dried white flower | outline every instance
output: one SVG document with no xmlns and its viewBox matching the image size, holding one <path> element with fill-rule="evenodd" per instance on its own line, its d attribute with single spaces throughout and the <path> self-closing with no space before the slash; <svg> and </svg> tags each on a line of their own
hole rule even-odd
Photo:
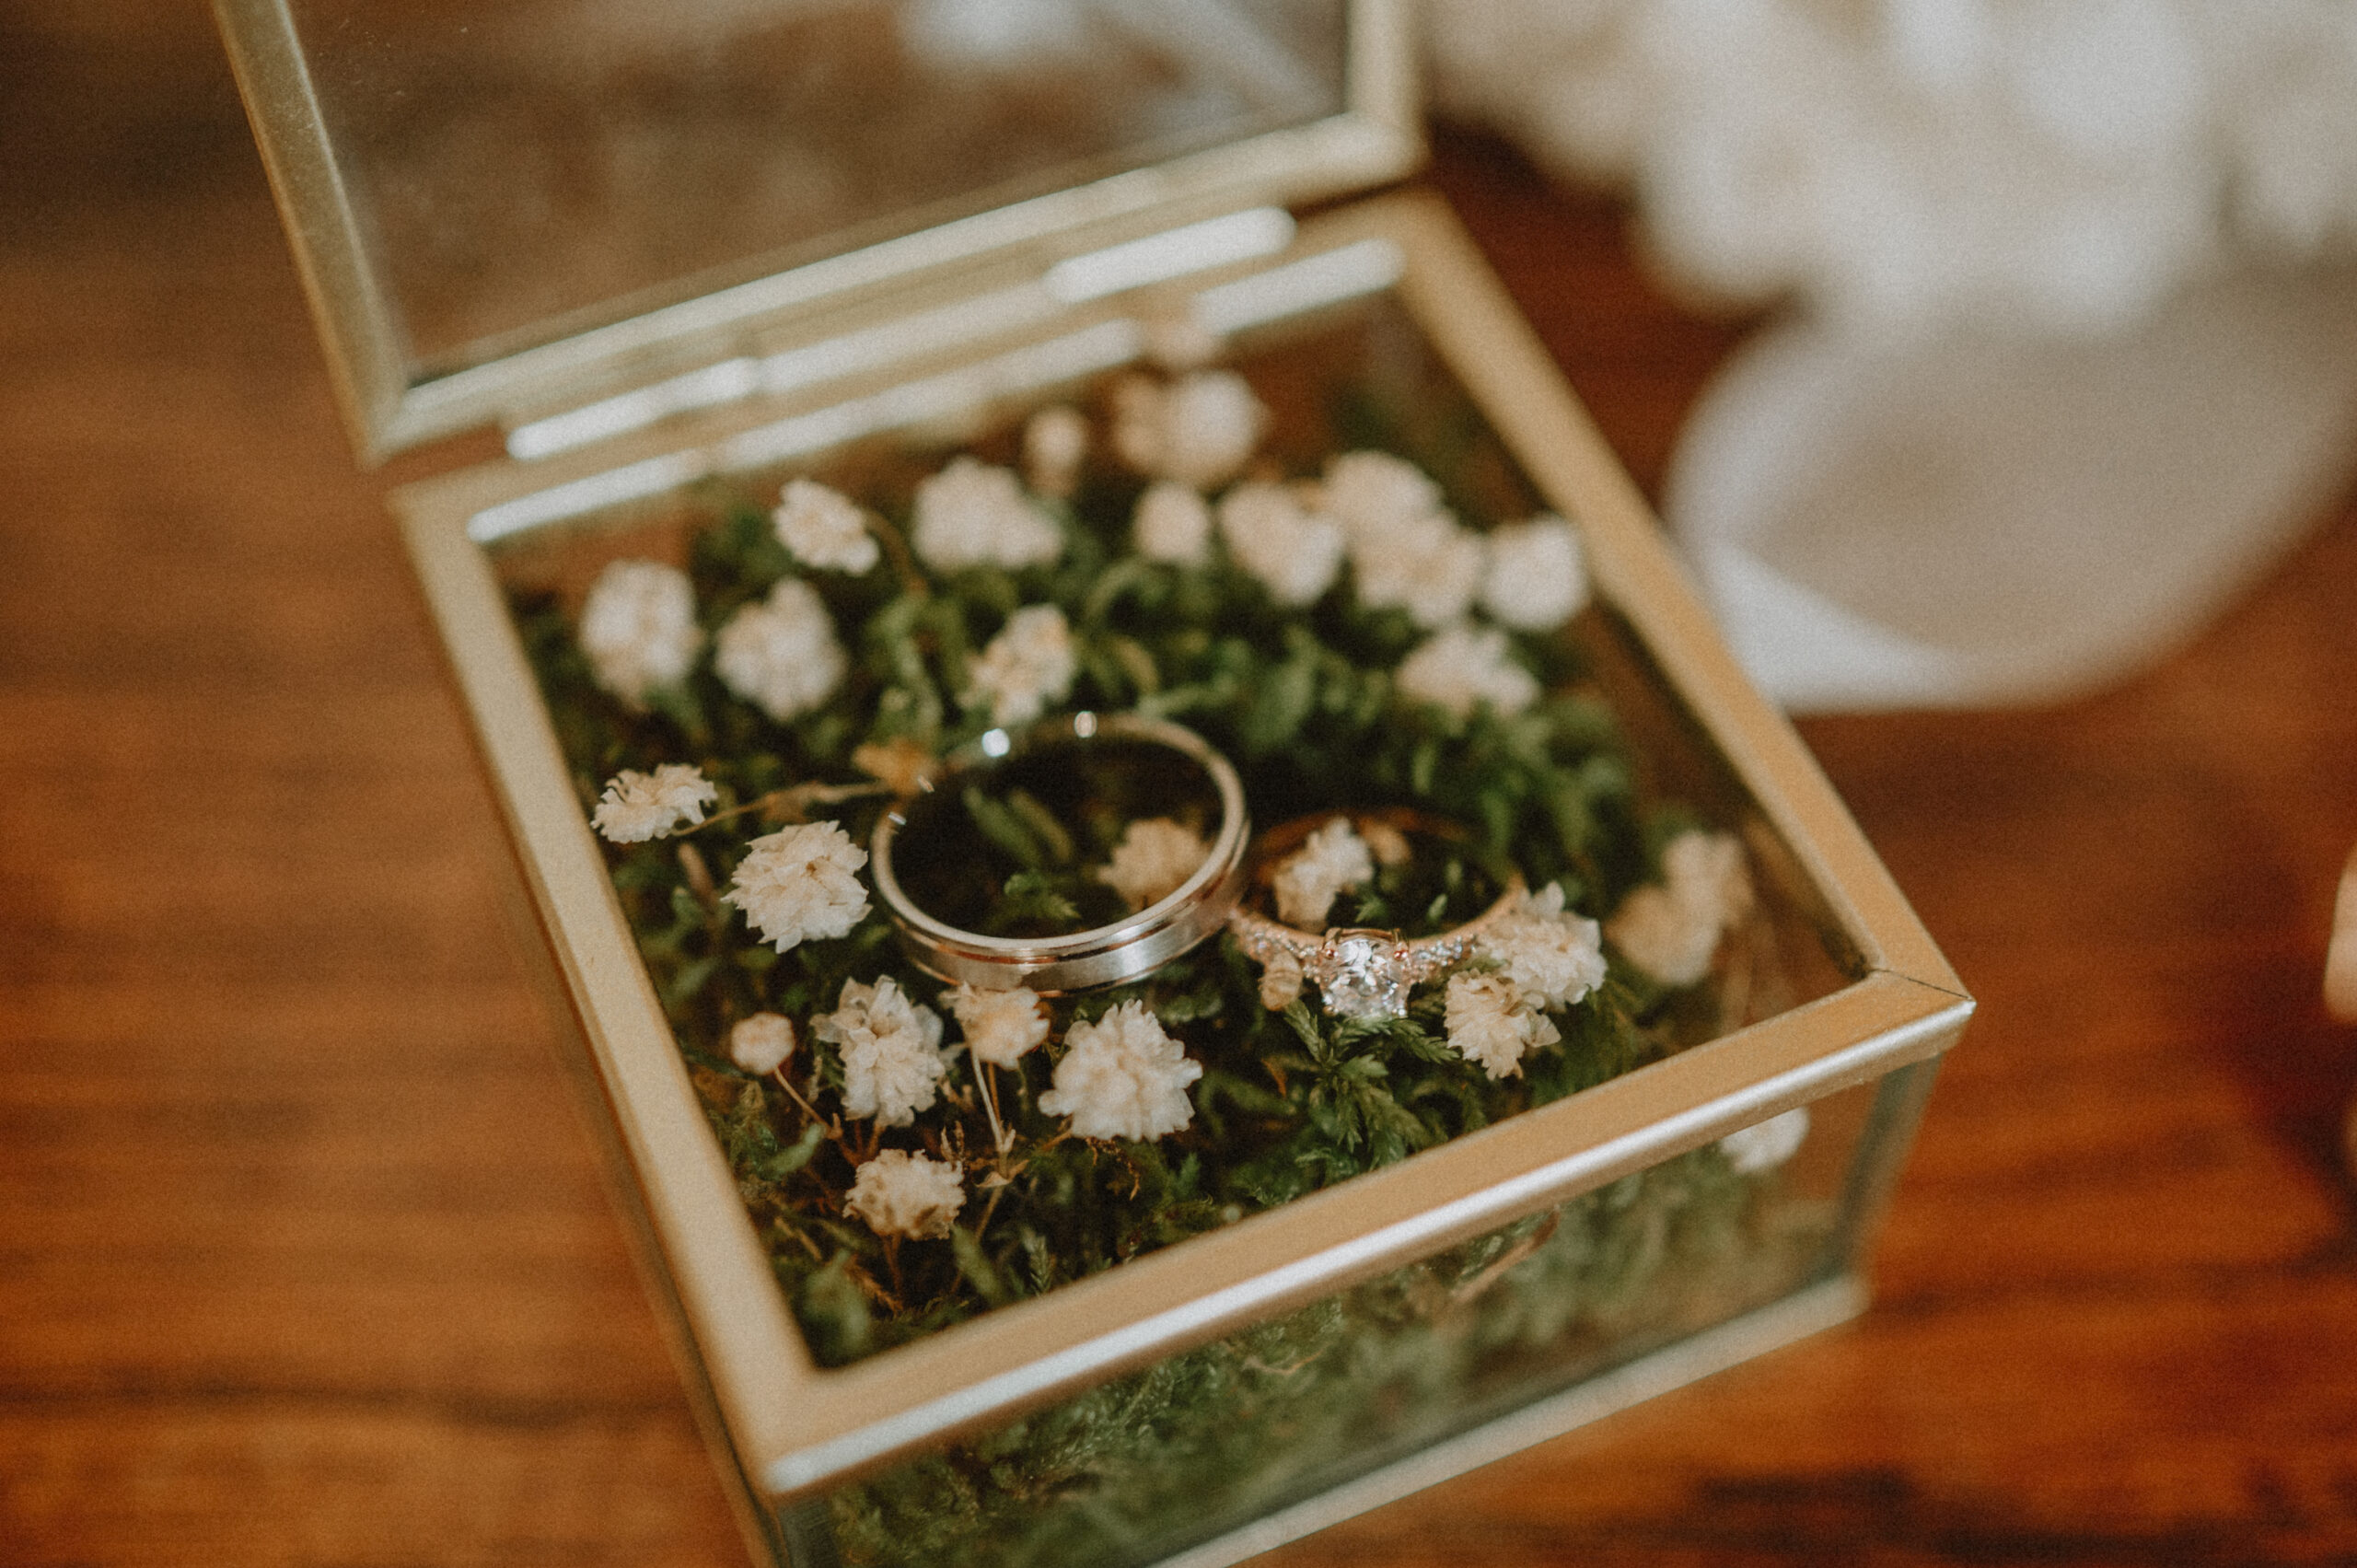
<svg viewBox="0 0 2357 1568">
<path fill-rule="evenodd" d="M 962 983 L 941 994 L 957 1019 L 971 1056 L 992 1066 L 1011 1068 L 1046 1039 L 1051 1025 L 1039 994 L 1025 987 L 985 991 Z"/>
<path fill-rule="evenodd" d="M 696 619 L 692 587 L 685 573 L 673 566 L 644 560 L 617 560 L 609 563 L 593 582 L 583 605 L 578 630 L 579 644 L 598 685 L 633 706 L 642 705 L 650 691 L 685 680 L 704 641 Z"/>
<path fill-rule="evenodd" d="M 1723 935 L 1746 918 L 1755 899 L 1741 843 L 1731 835 L 1694 831 L 1680 834 L 1665 848 L 1662 858 L 1665 881 L 1634 889 L 1607 923 L 1606 933 L 1621 954 L 1644 973 L 1668 986 L 1692 985 L 1707 973 Z"/>
<path fill-rule="evenodd" d="M 1404 865 L 1411 859 L 1412 852 L 1405 834 L 1391 825 L 1379 819 L 1364 819 L 1358 824 L 1359 830 L 1379 865 L 1389 867 Z"/>
<path fill-rule="evenodd" d="M 1560 517 L 1542 515 L 1521 522 L 1503 525 L 1489 534 L 1489 565 L 1480 591 L 1482 606 L 1499 621 L 1520 632 L 1543 633 L 1558 628 L 1587 604 L 1589 585 L 1580 538 L 1571 525 Z"/>
<path fill-rule="evenodd" d="M 988 565 L 1012 569 L 1051 563 L 1061 555 L 1065 541 L 1062 529 L 1024 494 L 1014 471 L 961 456 L 919 484 L 914 496 L 911 546 L 927 565 L 945 572 Z"/>
<path fill-rule="evenodd" d="M 838 1048 L 844 1069 L 843 1109 L 848 1115 L 873 1119 L 883 1126 L 905 1125 L 934 1104 L 948 1062 L 940 1049 L 944 1023 L 936 1012 L 911 1001 L 888 976 L 871 985 L 846 980 L 835 1011 L 812 1018 L 813 1037 Z"/>
<path fill-rule="evenodd" d="M 1321 508 L 1337 520 L 1355 542 L 1362 536 L 1378 536 L 1422 517 L 1443 512 L 1441 487 L 1414 464 L 1383 451 L 1363 450 L 1340 454 L 1328 460 L 1321 487 Z"/>
<path fill-rule="evenodd" d="M 1039 717 L 1049 703 L 1068 696 L 1077 674 L 1077 658 L 1069 627 L 1062 610 L 1054 605 L 1034 605 L 1016 610 L 970 668 L 970 684 L 960 699 L 969 706 L 987 706 L 993 725 L 1025 724 Z"/>
<path fill-rule="evenodd" d="M 1288 950 L 1280 949 L 1272 954 L 1263 966 L 1259 991 L 1259 998 L 1263 1007 L 1271 1012 L 1280 1011 L 1298 998 L 1306 978 L 1299 957 Z"/>
<path fill-rule="evenodd" d="M 1136 552 L 1144 558 L 1182 565 L 1200 565 L 1207 559 L 1212 518 L 1211 507 L 1201 494 L 1189 486 L 1168 481 L 1157 481 L 1142 494 L 1133 512 L 1132 532 Z"/>
<path fill-rule="evenodd" d="M 741 607 L 720 630 L 715 642 L 714 669 L 726 687 L 781 723 L 824 703 L 836 689 L 848 668 L 848 656 L 838 639 L 831 616 L 818 593 L 799 578 L 786 577 L 774 584 L 766 599 Z"/>
<path fill-rule="evenodd" d="M 1222 540 L 1236 563 L 1261 582 L 1279 604 L 1295 608 L 1315 602 L 1332 584 L 1340 567 L 1344 544 L 1341 528 L 1329 517 L 1305 510 L 1294 492 L 1275 484 L 1249 482 L 1235 486 L 1218 504 L 1217 524 Z"/>
<path fill-rule="evenodd" d="M 694 765 L 670 763 L 659 765 L 652 774 L 624 769 L 607 784 L 591 819 L 596 830 L 611 842 L 621 843 L 640 842 L 668 835 L 683 823 L 695 826 L 703 820 L 703 809 L 716 801 L 717 790 Z"/>
<path fill-rule="evenodd" d="M 1538 679 L 1509 657 L 1504 632 L 1458 623 L 1434 633 L 1408 656 L 1396 672 L 1399 692 L 1412 701 L 1433 703 L 1462 720 L 1485 703 L 1503 716 L 1511 716 L 1527 707 L 1539 694 Z"/>
<path fill-rule="evenodd" d="M 1484 931 L 1477 940 L 1477 951 L 1493 962 L 1528 1006 L 1553 1010 L 1575 1003 L 1603 982 L 1608 972 L 1597 922 L 1565 911 L 1563 889 L 1552 883 L 1538 894 L 1526 894 L 1519 907 Z"/>
<path fill-rule="evenodd" d="M 772 512 L 774 534 L 793 557 L 809 566 L 861 575 L 873 568 L 880 557 L 878 543 L 867 528 L 862 509 L 848 497 L 829 486 L 806 479 L 794 479 L 783 488 L 780 505 Z"/>
<path fill-rule="evenodd" d="M 877 1235 L 923 1239 L 947 1237 L 965 1200 L 960 1165 L 934 1159 L 926 1154 L 888 1148 L 859 1167 L 844 1201 L 845 1211 L 865 1222 Z"/>
<path fill-rule="evenodd" d="M 1062 497 L 1072 494 L 1089 445 L 1089 427 L 1085 416 L 1067 405 L 1057 405 L 1037 411 L 1027 423 L 1023 434 L 1025 472 L 1031 489 L 1042 494 Z"/>
<path fill-rule="evenodd" d="M 1805 1139 L 1811 1124 L 1807 1108 L 1797 1107 L 1756 1124 L 1724 1136 L 1716 1144 L 1735 1171 L 1743 1175 L 1758 1175 L 1782 1166 L 1796 1153 Z"/>
<path fill-rule="evenodd" d="M 1446 993 L 1446 1027 L 1448 1044 L 1465 1057 L 1480 1064 L 1492 1081 L 1519 1074 L 1521 1058 L 1529 1051 L 1553 1043 L 1562 1037 L 1556 1028 L 1504 974 L 1460 972 L 1450 975 Z"/>
<path fill-rule="evenodd" d="M 1128 377 L 1114 389 L 1113 446 L 1123 460 L 1141 472 L 1207 490 L 1228 481 L 1249 460 L 1267 422 L 1268 412 L 1242 377 L 1229 370 L 1203 370 L 1163 385 L 1144 377 Z"/>
<path fill-rule="evenodd" d="M 1175 891 L 1201 866 L 1210 850 L 1202 838 L 1190 829 L 1167 817 L 1132 820 L 1125 828 L 1109 864 L 1095 870 L 1097 879 L 1114 889 L 1134 911 L 1147 908 Z"/>
<path fill-rule="evenodd" d="M 1302 929 L 1323 929 L 1331 902 L 1342 891 L 1361 885 L 1374 877 L 1375 867 L 1368 843 L 1358 836 L 1348 819 L 1337 816 L 1312 831 L 1301 848 L 1277 865 L 1271 883 L 1280 920 Z"/>
<path fill-rule="evenodd" d="M 1185 1088 L 1202 1076 L 1202 1066 L 1189 1058 L 1141 1002 L 1122 1003 L 1097 1021 L 1074 1023 L 1067 1032 L 1067 1052 L 1055 1067 L 1052 1090 L 1039 1097 L 1039 1108 L 1048 1114 L 1070 1117 L 1072 1132 L 1088 1138 L 1154 1139 L 1186 1128 L 1193 1111 Z"/>
<path fill-rule="evenodd" d="M 1348 544 L 1358 598 L 1371 608 L 1404 608 L 1417 625 L 1427 628 L 1440 627 L 1461 617 L 1470 606 L 1483 578 L 1487 552 L 1481 538 L 1461 528 L 1445 512 L 1433 512 L 1378 529 L 1353 532 Z"/>
<path fill-rule="evenodd" d="M 761 1076 L 775 1070 L 790 1059 L 796 1046 L 795 1031 L 790 1019 L 774 1013 L 760 1012 L 739 1020 L 731 1028 L 728 1044 L 729 1058 L 741 1071 Z"/>
<path fill-rule="evenodd" d="M 752 841 L 723 898 L 745 912 L 749 924 L 782 953 L 807 939 L 840 937 L 849 933 L 868 912 L 867 895 L 854 874 L 867 861 L 867 852 L 854 845 L 835 821 L 797 824 Z"/>
</svg>

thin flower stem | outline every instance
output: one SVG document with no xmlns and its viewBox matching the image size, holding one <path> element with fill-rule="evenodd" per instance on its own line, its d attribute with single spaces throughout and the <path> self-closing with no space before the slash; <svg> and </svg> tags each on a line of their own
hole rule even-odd
<svg viewBox="0 0 2357 1568">
<path fill-rule="evenodd" d="M 882 544 L 905 588 L 918 598 L 928 597 L 930 587 L 900 529 L 878 515 L 869 512 L 864 517 L 867 529 Z"/>
<path fill-rule="evenodd" d="M 997 1103 L 994 1083 L 995 1070 L 990 1063 L 977 1063 L 977 1075 L 981 1091 L 981 1099 L 992 1132 L 995 1152 L 1002 1161 L 1011 1146 L 1011 1137 L 1001 1118 Z"/>
<path fill-rule="evenodd" d="M 877 797 L 892 794 L 890 786 L 879 782 L 843 784 L 803 784 L 770 792 L 729 808 L 716 812 L 680 831 L 693 831 L 755 812 L 762 812 L 774 821 L 806 821 L 808 807 L 838 804 L 858 799 Z M 689 846 L 681 845 L 683 856 Z"/>
<path fill-rule="evenodd" d="M 785 1075 L 783 1063 L 772 1071 L 772 1076 L 810 1120 L 826 1130 L 831 1141 L 847 1154 L 851 1151 L 839 1122 L 821 1115 L 801 1094 Z"/>
</svg>

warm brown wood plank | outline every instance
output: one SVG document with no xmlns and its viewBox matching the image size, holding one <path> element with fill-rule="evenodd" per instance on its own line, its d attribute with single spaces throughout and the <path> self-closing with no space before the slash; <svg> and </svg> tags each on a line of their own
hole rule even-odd
<svg viewBox="0 0 2357 1568">
<path fill-rule="evenodd" d="M 354 473 L 236 98 L 198 10 L 41 0 L 0 20 L 0 1560 L 14 1564 L 690 1563 L 729 1560 L 735 1539 L 499 913 L 495 830 L 374 480 Z M 2293 562 L 2194 646 L 2119 692 L 2041 713 L 1817 720 L 1804 729 L 1984 1007 L 1940 1086 L 1893 1214 L 1865 1320 L 1285 1550 L 1272 1562 L 1380 1564 L 2318 1563 L 2357 1559 L 2357 1254 L 2336 1145 L 2357 1048 L 2315 997 L 2334 883 L 2357 824 L 2357 511 L 2342 505 Z M 1462 138 L 1443 143 L 1435 174 L 1643 484 L 1657 486 L 1679 418 L 1745 326 L 1684 313 L 1643 281 L 1619 209 L 1555 193 L 1499 147 Z"/>
</svg>

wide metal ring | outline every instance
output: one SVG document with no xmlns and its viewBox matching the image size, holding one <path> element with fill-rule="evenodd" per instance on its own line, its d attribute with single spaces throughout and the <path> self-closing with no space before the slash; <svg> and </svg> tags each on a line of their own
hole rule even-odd
<svg viewBox="0 0 2357 1568">
<path fill-rule="evenodd" d="M 1240 778 L 1231 763 L 1200 736 L 1179 725 L 1130 714 L 1082 712 L 1013 732 L 996 728 L 941 761 L 919 778 L 916 792 L 883 814 L 871 838 L 871 867 L 876 887 L 911 963 L 937 978 L 992 991 L 1025 986 L 1047 995 L 1100 988 L 1141 979 L 1221 931 L 1244 889 L 1244 854 L 1250 830 Z M 892 851 L 916 801 L 953 784 L 1047 749 L 1089 745 L 1120 739 L 1167 748 L 1182 755 L 1206 773 L 1218 796 L 1220 822 L 1202 864 L 1173 892 L 1121 921 L 1069 935 L 1040 938 L 994 937 L 953 926 L 916 907 L 895 875 Z"/>
<path fill-rule="evenodd" d="M 1428 936 L 1406 940 L 1396 931 L 1359 927 L 1329 927 L 1320 934 L 1304 931 L 1239 904 L 1227 919 L 1241 953 L 1264 968 L 1282 958 L 1296 966 L 1303 980 L 1318 986 L 1326 1009 L 1336 1016 L 1369 1021 L 1406 1016 L 1408 993 L 1414 985 L 1440 978 L 1470 958 L 1479 936 L 1521 907 L 1527 886 L 1519 871 L 1507 874 L 1502 894 L 1487 908 L 1459 926 Z M 1462 830 L 1418 812 L 1395 810 L 1318 812 L 1269 830 L 1260 846 L 1264 863 L 1299 843 L 1313 830 L 1340 816 L 1362 826 L 1374 825 L 1461 841 L 1469 837 Z"/>
</svg>

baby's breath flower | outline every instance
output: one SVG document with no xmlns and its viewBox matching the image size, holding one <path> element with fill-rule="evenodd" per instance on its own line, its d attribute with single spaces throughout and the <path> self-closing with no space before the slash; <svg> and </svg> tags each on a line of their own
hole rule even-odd
<svg viewBox="0 0 2357 1568">
<path fill-rule="evenodd" d="M 642 706 L 651 691 L 684 681 L 703 645 L 703 633 L 696 620 L 692 585 L 678 567 L 644 560 L 617 560 L 609 563 L 593 582 L 583 605 L 578 628 L 579 644 L 598 685 L 633 707 Z"/>
<path fill-rule="evenodd" d="M 794 479 L 783 488 L 780 505 L 771 515 L 777 539 L 796 560 L 811 567 L 863 575 L 877 564 L 881 552 L 858 505 L 838 491 L 807 479 Z"/>
<path fill-rule="evenodd" d="M 1480 592 L 1482 605 L 1498 621 L 1519 631 L 1540 633 L 1555 630 L 1586 605 L 1589 585 L 1580 538 L 1571 525 L 1560 517 L 1544 515 L 1498 528 L 1489 535 L 1489 565 Z"/>
<path fill-rule="evenodd" d="M 1565 911 L 1563 889 L 1552 883 L 1539 893 L 1525 895 L 1520 907 L 1482 933 L 1476 944 L 1480 954 L 1494 962 L 1528 1007 L 1556 1009 L 1575 1003 L 1603 982 L 1607 970 L 1598 923 Z"/>
<path fill-rule="evenodd" d="M 1086 1138 L 1154 1139 L 1185 1129 L 1191 1120 L 1192 1108 L 1185 1088 L 1202 1076 L 1202 1066 L 1188 1057 L 1141 1002 L 1123 1002 L 1096 1022 L 1075 1022 L 1067 1032 L 1068 1051 L 1054 1068 L 1052 1089 L 1039 1098 L 1039 1109 L 1051 1115 L 1069 1116 L 1072 1132 Z"/>
<path fill-rule="evenodd" d="M 1195 371 L 1165 385 L 1144 377 L 1126 377 L 1114 390 L 1113 447 L 1124 460 L 1141 472 L 1208 490 L 1231 479 L 1250 459 L 1268 420 L 1267 411 L 1240 375 L 1229 370 Z"/>
<path fill-rule="evenodd" d="M 947 1237 L 965 1199 L 960 1165 L 935 1160 L 926 1154 L 888 1148 L 858 1167 L 843 1204 L 846 1212 L 860 1218 L 880 1236 L 925 1239 Z"/>
<path fill-rule="evenodd" d="M 1055 605 L 1034 605 L 1016 610 L 970 668 L 970 685 L 960 698 L 968 707 L 986 706 L 994 725 L 1024 724 L 1039 718 L 1050 703 L 1068 696 L 1077 674 L 1077 658 L 1065 616 Z"/>
<path fill-rule="evenodd" d="M 1294 608 L 1317 601 L 1331 585 L 1340 568 L 1343 542 L 1341 528 L 1327 517 L 1305 510 L 1295 494 L 1283 486 L 1248 482 L 1236 486 L 1220 502 L 1216 515 L 1220 536 L 1231 558 L 1245 571 L 1260 581 L 1279 604 Z"/>
<path fill-rule="evenodd" d="M 1312 831 L 1301 848 L 1277 865 L 1271 885 L 1280 920 L 1301 929 L 1323 929 L 1331 901 L 1341 892 L 1371 879 L 1375 867 L 1368 844 L 1357 835 L 1348 819 L 1337 816 Z"/>
<path fill-rule="evenodd" d="M 1450 976 L 1446 993 L 1446 1028 L 1448 1044 L 1465 1057 L 1480 1064 L 1492 1081 L 1519 1074 L 1521 1058 L 1529 1051 L 1552 1043 L 1561 1038 L 1556 1027 L 1531 1004 L 1529 998 L 1505 974 L 1460 971 Z"/>
<path fill-rule="evenodd" d="M 1348 542 L 1358 598 L 1371 608 L 1404 608 L 1418 626 L 1434 629 L 1460 618 L 1469 609 L 1482 580 L 1486 553 L 1482 539 L 1461 528 L 1446 512 L 1433 512 L 1380 529 L 1353 532 Z"/>
<path fill-rule="evenodd" d="M 1443 511 L 1441 487 L 1415 465 L 1390 454 L 1368 449 L 1336 455 L 1328 460 L 1321 487 L 1321 508 L 1337 520 L 1355 543 L 1361 536 L 1379 537 L 1402 525 Z"/>
<path fill-rule="evenodd" d="M 765 600 L 741 607 L 722 628 L 716 640 L 713 668 L 731 691 L 761 708 L 772 719 L 783 723 L 822 703 L 835 691 L 849 665 L 823 600 L 805 581 L 787 576 L 775 584 Z"/>
<path fill-rule="evenodd" d="M 1537 699 L 1539 689 L 1536 678 L 1508 656 L 1505 634 L 1498 629 L 1458 624 L 1437 632 L 1410 654 L 1396 672 L 1398 691 L 1409 700 L 1431 703 L 1463 720 L 1485 703 L 1503 716 L 1516 714 Z"/>
<path fill-rule="evenodd" d="M 1070 406 L 1057 405 L 1037 411 L 1026 424 L 1023 435 L 1025 470 L 1030 488 L 1042 494 L 1062 497 L 1072 494 L 1089 444 L 1089 427 L 1085 417 Z"/>
<path fill-rule="evenodd" d="M 1148 559 L 1181 565 L 1201 565 L 1207 558 L 1212 519 L 1211 508 L 1201 494 L 1191 487 L 1170 481 L 1157 481 L 1143 493 L 1133 512 L 1132 533 L 1137 553 Z"/>
<path fill-rule="evenodd" d="M 874 1119 L 880 1126 L 904 1126 L 934 1104 L 948 1062 L 939 1048 L 943 1031 L 942 1018 L 931 1009 L 911 1002 L 888 975 L 871 985 L 846 980 L 835 1011 L 812 1018 L 813 1037 L 838 1048 L 844 1071 L 843 1109 L 848 1115 Z"/>
<path fill-rule="evenodd" d="M 945 572 L 986 565 L 1011 569 L 1053 563 L 1061 554 L 1065 541 L 1061 528 L 1024 494 L 1014 471 L 961 455 L 916 486 L 911 546 L 927 565 Z"/>
<path fill-rule="evenodd" d="M 681 824 L 694 825 L 702 822 L 704 808 L 716 801 L 717 790 L 692 764 L 661 763 L 652 774 L 623 769 L 607 784 L 591 819 L 596 830 L 611 842 L 621 843 L 640 842 L 669 835 Z"/>
<path fill-rule="evenodd" d="M 1114 889 L 1134 911 L 1147 908 L 1176 890 L 1201 866 L 1210 849 L 1196 832 L 1170 818 L 1155 818 L 1130 821 L 1107 865 L 1095 870 L 1097 879 Z"/>
<path fill-rule="evenodd" d="M 1644 973 L 1669 986 L 1693 985 L 1706 975 L 1724 933 L 1740 923 L 1752 908 L 1754 895 L 1741 844 L 1731 835 L 1694 831 L 1679 834 L 1663 851 L 1664 883 L 1643 886 L 1631 892 L 1607 923 L 1606 933 L 1621 954 Z"/>
<path fill-rule="evenodd" d="M 757 1076 L 773 1072 L 790 1059 L 797 1043 L 792 1020 L 772 1012 L 760 1012 L 737 1021 L 731 1028 L 728 1044 L 729 1058 L 741 1071 Z"/>
<path fill-rule="evenodd" d="M 1271 1012 L 1280 1011 L 1298 998 L 1305 980 L 1304 970 L 1299 958 L 1289 950 L 1280 949 L 1271 955 L 1262 969 L 1259 990 L 1259 998 L 1263 1007 Z"/>
<path fill-rule="evenodd" d="M 1806 1107 L 1797 1107 L 1756 1124 L 1719 1138 L 1717 1146 L 1734 1170 L 1742 1175 L 1758 1175 L 1782 1166 L 1799 1150 L 1810 1129 L 1810 1117 Z"/>
<path fill-rule="evenodd" d="M 797 824 L 752 841 L 723 898 L 744 912 L 750 925 L 782 953 L 807 939 L 840 937 L 848 934 L 868 912 L 867 896 L 854 874 L 866 861 L 866 852 L 854 845 L 835 821 Z"/>
<path fill-rule="evenodd" d="M 965 1037 L 965 1042 L 973 1059 L 993 1066 L 1013 1069 L 1021 1058 L 1044 1041 L 1051 1025 L 1039 994 L 1025 987 L 985 991 L 962 983 L 942 993 L 943 1004 L 951 1009 Z"/>
</svg>

